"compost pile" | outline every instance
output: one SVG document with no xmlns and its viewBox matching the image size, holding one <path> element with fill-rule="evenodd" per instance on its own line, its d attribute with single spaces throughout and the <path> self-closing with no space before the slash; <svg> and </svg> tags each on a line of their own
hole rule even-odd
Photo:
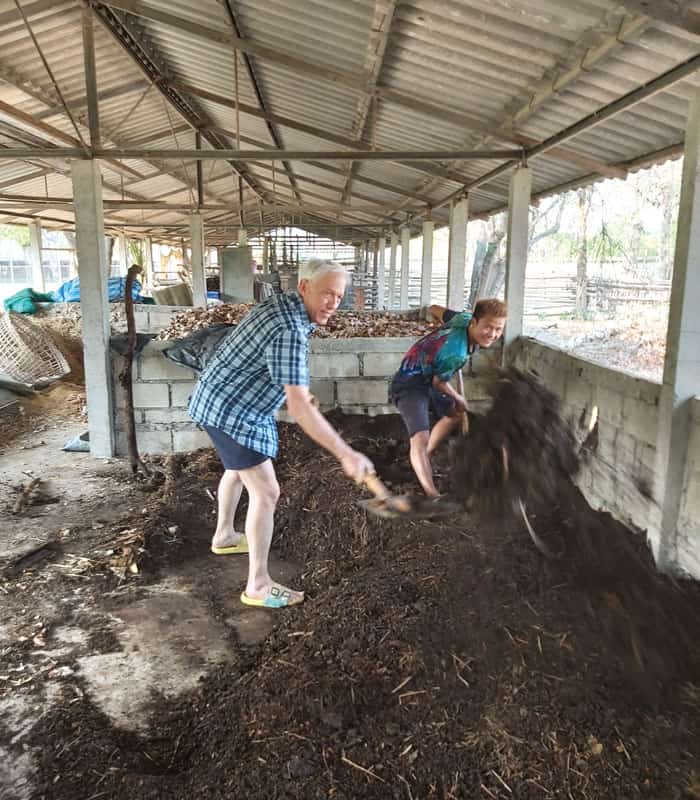
<svg viewBox="0 0 700 800">
<path fill-rule="evenodd" d="M 237 325 L 250 310 L 253 304 L 222 304 L 209 308 L 195 308 L 182 312 L 174 317 L 167 328 L 161 331 L 157 338 L 161 340 L 177 339 L 183 337 L 189 333 L 216 325 L 228 324 L 229 325 Z"/>
<path fill-rule="evenodd" d="M 393 337 L 420 336 L 434 328 L 430 323 L 418 319 L 418 313 L 397 314 L 377 312 L 340 311 L 333 315 L 326 326 L 317 328 L 313 335 L 322 338 L 379 337 Z M 194 331 L 220 324 L 237 325 L 252 307 L 252 304 L 223 304 L 207 309 L 194 309 L 183 312 L 174 317 L 169 326 L 159 333 L 158 339 L 164 340 L 181 338 Z"/>
<path fill-rule="evenodd" d="M 396 337 L 421 336 L 433 329 L 433 325 L 417 318 L 417 314 L 398 314 L 368 311 L 364 312 L 350 311 L 340 311 L 331 317 L 327 325 L 317 328 L 314 335 L 322 338 L 381 337 Z"/>
<path fill-rule="evenodd" d="M 484 416 L 471 416 L 469 436 L 459 438 L 454 447 L 453 493 L 468 505 L 470 509 L 488 517 L 507 517 L 518 512 L 521 502 L 532 511 L 550 508 L 565 482 L 575 474 L 578 468 L 577 444 L 570 426 L 560 415 L 559 399 L 535 374 L 511 368 L 496 371 L 490 379 L 493 404 Z"/>
<path fill-rule="evenodd" d="M 473 800 L 477 798 L 533 800 L 689 800 L 699 797 L 700 677 L 700 585 L 659 575 L 644 541 L 606 515 L 592 512 L 571 483 L 560 483 L 555 501 L 538 523 L 561 559 L 544 560 L 520 526 L 486 525 L 466 513 L 437 521 L 375 520 L 357 505 L 363 494 L 338 468 L 337 462 L 291 425 L 281 425 L 281 454 L 275 465 L 281 489 L 272 548 L 301 566 L 295 585 L 308 593 L 302 606 L 274 614 L 276 628 L 261 647 L 233 643 L 235 662 L 212 672 L 189 697 L 154 700 L 151 734 L 141 737 L 113 728 L 85 695 L 46 715 L 31 735 L 43 758 L 40 796 L 48 800 L 86 798 L 304 800 Z M 213 451 L 170 457 L 164 497 L 130 525 L 143 530 L 144 557 L 137 580 L 147 584 L 149 573 L 176 575 L 181 567 L 209 560 L 211 505 L 206 493 L 215 489 L 222 470 Z M 351 445 L 371 457 L 379 475 L 397 491 L 415 491 L 402 424 L 396 417 L 367 419 L 334 415 L 331 420 Z M 215 609 L 240 586 L 211 587 L 204 577 L 199 595 Z M 181 527 L 180 540 L 167 542 L 156 532 L 173 523 Z"/>
</svg>

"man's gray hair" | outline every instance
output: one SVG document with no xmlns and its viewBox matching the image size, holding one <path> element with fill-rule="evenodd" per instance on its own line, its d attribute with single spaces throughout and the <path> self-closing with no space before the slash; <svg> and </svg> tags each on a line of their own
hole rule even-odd
<svg viewBox="0 0 700 800">
<path fill-rule="evenodd" d="M 305 280 L 313 281 L 326 273 L 341 273 L 347 277 L 347 272 L 344 266 L 336 262 L 329 260 L 312 258 L 307 261 L 302 263 L 299 268 L 298 277 L 298 281 Z"/>
</svg>

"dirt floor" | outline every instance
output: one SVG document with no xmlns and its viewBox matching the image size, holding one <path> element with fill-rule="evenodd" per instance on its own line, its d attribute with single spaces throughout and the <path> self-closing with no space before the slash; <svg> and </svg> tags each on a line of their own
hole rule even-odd
<svg viewBox="0 0 700 800">
<path fill-rule="evenodd" d="M 481 524 L 467 513 L 438 521 L 377 520 L 356 504 L 362 493 L 295 426 L 283 426 L 278 472 L 282 493 L 276 521 L 274 575 L 308 594 L 302 607 L 269 613 L 239 605 L 246 567 L 240 558 L 209 555 L 215 508 L 207 490 L 215 489 L 221 469 L 211 450 L 155 461 L 165 477 L 154 491 L 133 483 L 123 462 L 95 462 L 89 455 L 60 452 L 61 439 L 82 429 L 74 418 L 62 428 L 39 433 L 46 444 L 23 450 L 36 435 L 29 429 L 3 454 L 4 503 L 16 502 L 15 485 L 40 471 L 58 502 L 29 507 L 18 517 L 5 510 L 0 545 L 0 799 L 174 798 L 567 798 L 571 800 L 700 798 L 700 586 L 659 576 L 641 538 L 588 508 L 573 486 L 561 486 L 557 505 L 531 518 L 556 558 L 544 559 L 520 524 Z M 403 431 L 398 418 L 332 418 L 350 441 L 374 460 L 380 476 L 398 490 L 414 490 Z M 446 486 L 449 471 L 446 451 L 439 466 Z"/>
</svg>

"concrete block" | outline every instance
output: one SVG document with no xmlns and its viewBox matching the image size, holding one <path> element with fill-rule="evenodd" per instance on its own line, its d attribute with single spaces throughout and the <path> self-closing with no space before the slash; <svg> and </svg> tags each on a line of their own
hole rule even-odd
<svg viewBox="0 0 700 800">
<path fill-rule="evenodd" d="M 591 406 L 593 397 L 592 386 L 589 382 L 575 375 L 568 374 L 566 377 L 565 390 L 565 398 L 567 404 L 587 408 Z"/>
<path fill-rule="evenodd" d="M 388 378 L 392 377 L 397 370 L 405 354 L 404 352 L 398 353 L 364 353 L 362 356 L 363 367 L 362 374 L 369 377 L 384 377 Z"/>
<path fill-rule="evenodd" d="M 635 455 L 637 461 L 647 469 L 655 473 L 657 465 L 657 452 L 656 447 L 641 441 L 637 441 Z"/>
<path fill-rule="evenodd" d="M 356 355 L 349 353 L 339 353 L 335 354 L 311 354 L 309 358 L 309 367 L 311 378 L 348 377 L 352 377 L 359 376 L 359 360 Z"/>
<path fill-rule="evenodd" d="M 142 412 L 145 423 L 162 424 L 168 424 L 184 422 L 192 422 L 185 408 L 168 408 L 166 409 L 149 409 Z"/>
<path fill-rule="evenodd" d="M 309 386 L 311 392 L 317 399 L 321 407 L 334 405 L 335 399 L 335 382 L 332 380 L 311 380 L 310 387 Z"/>
<path fill-rule="evenodd" d="M 135 408 L 166 408 L 170 406 L 169 387 L 167 383 L 134 383 L 133 390 Z"/>
<path fill-rule="evenodd" d="M 173 432 L 173 448 L 175 452 L 188 452 L 203 448 L 212 447 L 211 441 L 206 433 L 197 429 L 191 430 L 177 430 Z"/>
<path fill-rule="evenodd" d="M 463 383 L 465 396 L 471 406 L 475 402 L 492 399 L 487 389 L 488 389 L 488 382 L 486 379 L 470 378 L 465 375 Z"/>
<path fill-rule="evenodd" d="M 383 415 L 398 414 L 396 407 L 392 404 L 382 404 L 380 405 L 372 405 L 367 407 L 367 415 L 371 417 Z"/>
<path fill-rule="evenodd" d="M 193 370 L 179 365 L 164 356 L 162 352 L 148 353 L 148 355 L 145 350 L 138 362 L 138 375 L 140 380 L 149 380 L 162 381 L 166 380 L 179 381 L 186 381 L 190 382 L 196 378 L 196 374 Z"/>
<path fill-rule="evenodd" d="M 617 427 L 622 426 L 623 414 L 623 395 L 613 390 L 603 386 L 598 385 L 595 389 L 593 403 L 598 406 L 598 413 L 599 419 L 604 420 Z"/>
<path fill-rule="evenodd" d="M 636 449 L 638 441 L 634 435 L 628 433 L 626 429 L 621 429 L 618 433 L 615 446 L 615 464 L 622 474 L 630 474 L 636 462 Z"/>
<path fill-rule="evenodd" d="M 172 452 L 172 432 L 168 430 L 155 431 L 151 430 L 139 430 L 137 426 L 137 446 L 141 454 L 156 454 Z"/>
<path fill-rule="evenodd" d="M 337 382 L 337 401 L 339 405 L 383 405 L 388 403 L 388 382 L 383 380 L 368 380 L 359 379 L 355 380 L 345 380 Z"/>
<path fill-rule="evenodd" d="M 615 463 L 615 451 L 616 441 L 619 430 L 616 426 L 612 425 L 604 420 L 599 419 L 598 424 L 598 446 L 596 451 L 596 455 L 607 463 L 611 465 Z"/>
<path fill-rule="evenodd" d="M 312 337 L 310 344 L 310 354 L 343 353 L 350 353 L 354 354 L 361 353 L 398 352 L 405 353 L 419 337 L 350 338 L 344 339 L 327 339 Z"/>
<path fill-rule="evenodd" d="M 658 406 L 643 402 L 634 397 L 625 397 L 623 405 L 623 427 L 648 444 L 655 445 L 657 436 L 659 411 Z"/>
<path fill-rule="evenodd" d="M 187 383 L 181 382 L 173 383 L 171 386 L 171 404 L 173 408 L 186 408 L 196 385 L 196 381 L 192 381 Z"/>
</svg>

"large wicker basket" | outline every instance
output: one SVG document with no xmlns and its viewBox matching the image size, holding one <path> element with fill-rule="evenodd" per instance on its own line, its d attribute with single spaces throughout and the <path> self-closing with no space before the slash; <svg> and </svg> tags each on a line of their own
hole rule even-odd
<svg viewBox="0 0 700 800">
<path fill-rule="evenodd" d="M 54 344 L 49 334 L 40 326 L 21 314 L 11 313 L 0 314 L 0 371 L 5 373 L 14 380 L 32 385 L 43 384 L 59 379 L 70 372 L 70 368 L 62 353 Z"/>
</svg>

